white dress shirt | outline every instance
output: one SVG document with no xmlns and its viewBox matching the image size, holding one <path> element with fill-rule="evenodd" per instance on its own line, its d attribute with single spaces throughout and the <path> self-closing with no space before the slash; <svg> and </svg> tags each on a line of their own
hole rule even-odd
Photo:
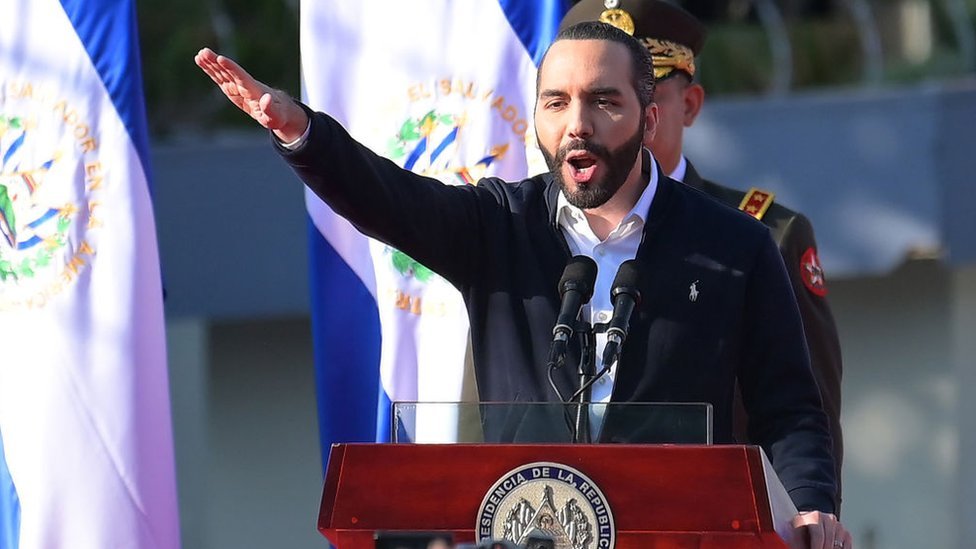
<svg viewBox="0 0 976 549">
<path fill-rule="evenodd" d="M 653 166 L 649 182 L 632 209 L 602 242 L 598 239 L 591 228 L 582 210 L 570 204 L 563 193 L 559 194 L 557 205 L 557 219 L 573 255 L 584 255 L 593 259 L 599 267 L 593 296 L 589 305 L 584 307 L 582 316 L 593 325 L 608 322 L 612 316 L 611 287 L 619 266 L 624 261 L 634 258 L 642 240 L 651 205 L 658 185 L 657 170 Z M 608 373 L 593 385 L 592 402 L 610 402 L 617 367 L 615 363 Z M 600 371 L 603 350 L 606 344 L 606 333 L 596 335 L 596 370 Z"/>
<path fill-rule="evenodd" d="M 679 162 L 678 164 L 672 173 L 668 174 L 668 177 L 679 182 L 683 182 L 687 169 L 687 160 L 682 154 L 679 158 Z"/>
</svg>

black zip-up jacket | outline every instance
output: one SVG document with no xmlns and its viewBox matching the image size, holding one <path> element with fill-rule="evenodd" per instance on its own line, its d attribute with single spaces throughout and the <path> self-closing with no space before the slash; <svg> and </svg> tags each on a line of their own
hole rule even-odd
<svg viewBox="0 0 976 549">
<path fill-rule="evenodd" d="M 814 375 L 828 420 L 832 442 L 839 501 L 841 497 L 841 475 L 843 456 L 843 438 L 840 420 L 841 406 L 842 357 L 838 332 L 826 295 L 816 293 L 805 282 L 806 255 L 810 250 L 817 251 L 817 245 L 812 224 L 804 215 L 775 202 L 761 219 L 768 228 L 781 253 L 798 303 Z M 738 207 L 746 193 L 702 178 L 689 160 L 683 182 L 732 207 Z M 741 409 L 741 403 L 737 403 L 738 410 L 735 415 L 734 428 L 737 441 L 749 441 L 744 420 L 747 416 Z"/>
<path fill-rule="evenodd" d="M 734 381 L 738 378 L 749 415 L 750 439 L 763 447 L 799 510 L 834 511 L 835 483 L 827 423 L 811 371 L 796 300 L 779 253 L 766 226 L 660 174 L 639 250 L 641 305 L 633 318 L 617 371 L 612 402 L 710 402 L 714 408 L 714 440 L 719 443 L 732 442 L 732 409 Z M 559 190 L 548 173 L 514 183 L 486 177 L 475 186 L 446 186 L 438 181 L 408 172 L 354 141 L 338 123 L 325 114 L 308 112 L 312 118 L 308 139 L 294 151 L 275 146 L 311 190 L 364 233 L 401 250 L 455 284 L 465 298 L 470 321 L 473 354 L 480 396 L 483 401 L 558 401 L 547 381 L 546 359 L 560 302 L 556 285 L 571 254 L 556 220 L 556 200 Z M 555 378 L 565 395 L 577 387 L 575 368 L 561 368 Z M 655 164 L 644 155 L 645 176 Z M 569 356 L 566 363 L 575 364 L 579 356 Z M 691 296 L 692 283 L 698 291 L 695 300 Z"/>
</svg>

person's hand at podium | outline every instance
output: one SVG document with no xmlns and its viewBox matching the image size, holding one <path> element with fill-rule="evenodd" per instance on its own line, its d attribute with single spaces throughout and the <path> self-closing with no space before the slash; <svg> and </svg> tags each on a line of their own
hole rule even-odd
<svg viewBox="0 0 976 549">
<path fill-rule="evenodd" d="M 853 540 L 851 535 L 841 523 L 834 514 L 815 511 L 800 512 L 793 520 L 793 526 L 800 531 L 800 535 L 795 537 L 797 545 L 791 549 L 853 549 Z"/>
<path fill-rule="evenodd" d="M 196 64 L 215 82 L 231 102 L 266 128 L 273 131 L 283 143 L 291 143 L 301 138 L 309 124 L 308 114 L 285 92 L 270 87 L 254 78 L 232 59 L 219 55 L 207 47 L 200 50 L 194 59 Z"/>
</svg>

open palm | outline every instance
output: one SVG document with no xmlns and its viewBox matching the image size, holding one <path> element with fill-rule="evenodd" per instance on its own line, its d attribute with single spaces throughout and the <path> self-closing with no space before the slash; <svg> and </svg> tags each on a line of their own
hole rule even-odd
<svg viewBox="0 0 976 549">
<path fill-rule="evenodd" d="M 257 80 L 230 58 L 220 55 L 208 48 L 200 49 L 194 59 L 196 63 L 218 86 L 228 99 L 240 109 L 266 128 L 272 130 L 284 141 L 288 142 L 298 138 L 303 133 L 308 121 L 307 116 L 303 110 L 283 92 L 272 88 Z"/>
</svg>

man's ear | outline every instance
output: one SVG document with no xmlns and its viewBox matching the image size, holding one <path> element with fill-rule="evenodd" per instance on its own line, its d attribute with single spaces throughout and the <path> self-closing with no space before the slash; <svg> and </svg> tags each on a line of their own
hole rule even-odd
<svg viewBox="0 0 976 549">
<path fill-rule="evenodd" d="M 704 102 L 705 89 L 697 82 L 693 82 L 684 89 L 683 94 L 684 111 L 683 116 L 683 123 L 685 127 L 691 127 L 700 112 Z"/>
<path fill-rule="evenodd" d="M 659 115 L 658 106 L 652 102 L 644 110 L 645 125 L 643 143 L 648 146 L 652 142 L 657 130 Z"/>
</svg>

